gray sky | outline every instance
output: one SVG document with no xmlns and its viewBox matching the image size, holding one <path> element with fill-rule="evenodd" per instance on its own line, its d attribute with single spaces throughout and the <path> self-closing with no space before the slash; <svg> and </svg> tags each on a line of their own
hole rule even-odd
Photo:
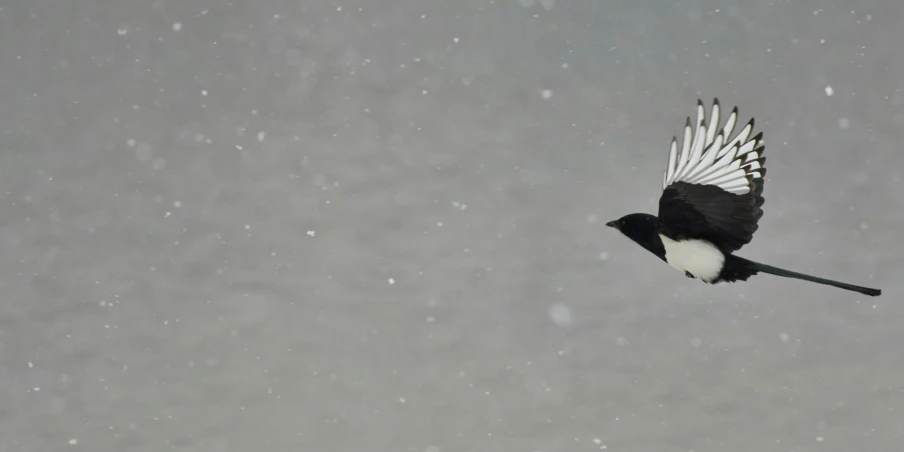
<svg viewBox="0 0 904 452">
<path fill-rule="evenodd" d="M 577 451 L 892 451 L 904 434 L 900 232 L 904 223 L 901 134 L 904 123 L 904 4 L 895 0 L 770 2 L 537 0 L 179 1 L 56 2 L 7 1 L 0 5 L 0 283 L 0 452 L 76 450 L 109 451 Z M 687 278 L 603 224 L 635 210 L 655 214 L 669 145 L 698 100 L 715 97 L 765 133 L 768 174 L 760 230 L 739 255 L 776 266 L 883 289 L 880 299 L 767 275 L 715 288 Z"/>
</svg>

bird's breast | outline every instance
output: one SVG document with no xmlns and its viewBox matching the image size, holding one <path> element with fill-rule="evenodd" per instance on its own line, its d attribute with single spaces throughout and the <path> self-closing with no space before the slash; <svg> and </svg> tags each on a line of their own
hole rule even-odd
<svg viewBox="0 0 904 452">
<path fill-rule="evenodd" d="M 698 239 L 694 239 L 675 241 L 659 233 L 665 252 L 665 259 L 668 264 L 682 272 L 688 272 L 697 278 L 709 282 L 718 278 L 725 261 L 725 255 L 714 245 L 709 241 Z"/>
</svg>

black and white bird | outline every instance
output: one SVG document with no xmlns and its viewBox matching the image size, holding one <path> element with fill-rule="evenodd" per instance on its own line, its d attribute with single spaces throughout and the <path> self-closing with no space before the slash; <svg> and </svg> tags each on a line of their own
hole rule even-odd
<svg viewBox="0 0 904 452">
<path fill-rule="evenodd" d="M 663 178 L 663 191 L 659 203 L 659 216 L 641 213 L 633 213 L 606 224 L 620 231 L 626 236 L 687 276 L 712 284 L 723 282 L 745 281 L 754 274 L 763 273 L 818 283 L 873 296 L 881 295 L 880 289 L 868 288 L 803 274 L 755 262 L 732 254 L 751 241 L 762 214 L 764 176 L 766 172 L 762 133 L 754 134 L 754 118 L 732 136 L 738 117 L 738 107 L 733 108 L 725 123 L 720 126 L 720 107 L 718 99 L 714 99 L 710 118 L 711 124 L 707 125 L 703 103 L 698 99 L 696 123 L 687 118 L 682 142 L 673 136 L 667 165 Z"/>
</svg>

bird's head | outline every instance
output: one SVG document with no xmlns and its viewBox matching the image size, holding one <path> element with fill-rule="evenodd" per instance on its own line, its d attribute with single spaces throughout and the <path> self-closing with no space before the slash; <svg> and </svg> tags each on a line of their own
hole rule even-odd
<svg viewBox="0 0 904 452">
<path fill-rule="evenodd" d="M 607 226 L 617 229 L 629 238 L 639 243 L 646 242 L 655 236 L 658 220 L 656 216 L 642 213 L 634 213 L 606 223 Z"/>
</svg>

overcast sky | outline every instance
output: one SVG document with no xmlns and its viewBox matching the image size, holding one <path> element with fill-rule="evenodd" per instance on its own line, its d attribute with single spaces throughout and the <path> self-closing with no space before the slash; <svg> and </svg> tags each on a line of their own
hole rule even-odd
<svg viewBox="0 0 904 452">
<path fill-rule="evenodd" d="M 0 451 L 354 451 L 456 452 L 653 451 L 892 451 L 904 436 L 904 315 L 900 232 L 904 226 L 902 130 L 904 126 L 904 4 L 896 0 L 857 1 L 327 0 L 9 1 L 0 9 Z M 765 263 L 884 290 L 880 299 L 763 274 L 741 284 L 709 286 L 680 274 L 603 224 L 630 212 L 656 212 L 669 145 L 700 98 L 709 103 L 714 96 L 756 122 L 766 139 L 765 213 L 755 239 L 738 254 Z"/>
</svg>

